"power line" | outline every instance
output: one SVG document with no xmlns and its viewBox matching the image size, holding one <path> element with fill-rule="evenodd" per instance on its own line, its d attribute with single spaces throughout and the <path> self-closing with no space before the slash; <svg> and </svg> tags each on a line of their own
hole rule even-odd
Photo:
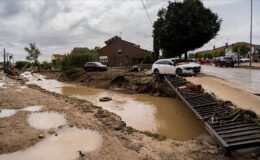
<svg viewBox="0 0 260 160">
<path fill-rule="evenodd" d="M 150 17 L 144 4 L 143 0 L 141 0 L 143 7 L 146 13 L 151 24 L 153 27 L 153 24 Z"/>
</svg>

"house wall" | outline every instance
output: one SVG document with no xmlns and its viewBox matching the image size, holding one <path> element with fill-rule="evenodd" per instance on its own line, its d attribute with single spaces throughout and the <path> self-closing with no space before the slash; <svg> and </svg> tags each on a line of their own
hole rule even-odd
<svg viewBox="0 0 260 160">
<path fill-rule="evenodd" d="M 99 57 L 102 56 L 106 56 L 108 57 L 108 61 L 106 62 L 101 62 L 109 66 L 122 66 L 138 64 L 143 60 L 146 55 L 151 55 L 151 53 L 150 52 L 140 48 L 141 47 L 135 46 L 132 43 L 124 41 L 125 40 L 117 40 L 111 44 L 104 47 L 99 50 L 98 53 Z"/>
</svg>

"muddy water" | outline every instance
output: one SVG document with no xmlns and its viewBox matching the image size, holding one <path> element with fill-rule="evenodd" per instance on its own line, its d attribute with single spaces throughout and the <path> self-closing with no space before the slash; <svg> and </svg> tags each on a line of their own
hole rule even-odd
<svg viewBox="0 0 260 160">
<path fill-rule="evenodd" d="M 156 132 L 171 138 L 182 140 L 191 139 L 196 137 L 205 132 L 201 123 L 196 118 L 192 111 L 179 100 L 171 98 L 156 97 L 142 94 L 130 95 L 122 94 L 102 89 L 97 89 L 83 86 L 71 85 L 53 80 L 47 80 L 40 76 L 41 80 L 37 80 L 38 78 L 37 76 L 31 77 L 27 75 L 31 80 L 27 83 L 38 85 L 47 90 L 87 100 L 112 112 L 115 113 L 121 117 L 123 121 L 125 121 L 127 125 L 140 130 Z M 98 99 L 105 96 L 113 97 L 112 101 L 106 102 L 100 102 Z"/>
<path fill-rule="evenodd" d="M 0 118 L 9 117 L 15 114 L 17 111 L 13 109 L 0 109 Z"/>
<path fill-rule="evenodd" d="M 62 93 L 65 95 L 72 96 L 90 101 L 99 106 L 101 106 L 106 109 L 119 115 L 128 125 L 140 130 L 150 131 L 159 133 L 168 137 L 181 140 L 194 138 L 204 132 L 202 125 L 195 117 L 193 113 L 179 100 L 171 98 L 156 97 L 143 94 L 131 95 L 126 95 L 113 92 L 105 90 L 79 86 L 67 86 L 62 88 Z M 105 96 L 109 96 L 113 98 L 112 101 L 106 102 L 100 102 L 98 99 Z"/>
<path fill-rule="evenodd" d="M 80 151 L 85 154 L 92 151 L 99 149 L 102 145 L 102 137 L 98 132 L 90 130 L 73 128 L 66 128 L 61 130 L 55 135 L 50 136 L 33 146 L 28 148 L 23 151 L 18 151 L 13 153 L 0 155 L 0 160 L 55 160 L 71 160 L 80 158 L 79 150 Z"/>
<path fill-rule="evenodd" d="M 37 113 L 33 113 L 29 115 L 28 119 L 27 119 L 30 125 L 31 126 L 37 129 L 45 129 L 56 128 L 58 127 L 66 124 L 66 120 L 64 116 L 64 115 L 54 112 L 41 112 Z"/>
</svg>

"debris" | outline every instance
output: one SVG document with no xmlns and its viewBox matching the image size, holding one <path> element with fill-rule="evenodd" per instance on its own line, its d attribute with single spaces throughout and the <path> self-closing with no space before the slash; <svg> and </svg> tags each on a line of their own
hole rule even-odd
<svg viewBox="0 0 260 160">
<path fill-rule="evenodd" d="M 41 139 L 45 137 L 43 134 L 40 134 L 38 137 Z"/>
<path fill-rule="evenodd" d="M 98 100 L 102 102 L 110 101 L 113 99 L 110 97 L 103 97 Z"/>
<path fill-rule="evenodd" d="M 84 157 L 87 156 L 83 153 L 81 152 L 83 151 L 78 151 L 80 156 L 80 157 Z"/>
</svg>

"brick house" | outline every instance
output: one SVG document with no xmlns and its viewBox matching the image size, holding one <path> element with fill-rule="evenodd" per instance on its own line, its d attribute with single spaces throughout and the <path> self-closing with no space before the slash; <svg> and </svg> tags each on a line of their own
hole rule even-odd
<svg viewBox="0 0 260 160">
<path fill-rule="evenodd" d="M 100 62 L 109 66 L 127 66 L 132 65 L 139 64 L 143 61 L 144 57 L 148 55 L 152 56 L 152 52 L 149 51 L 141 48 L 140 47 L 139 45 L 123 40 L 121 37 L 117 36 L 114 37 L 106 41 L 105 42 L 106 46 L 105 46 L 99 50 L 98 49 L 98 54 L 99 60 Z"/>
</svg>

